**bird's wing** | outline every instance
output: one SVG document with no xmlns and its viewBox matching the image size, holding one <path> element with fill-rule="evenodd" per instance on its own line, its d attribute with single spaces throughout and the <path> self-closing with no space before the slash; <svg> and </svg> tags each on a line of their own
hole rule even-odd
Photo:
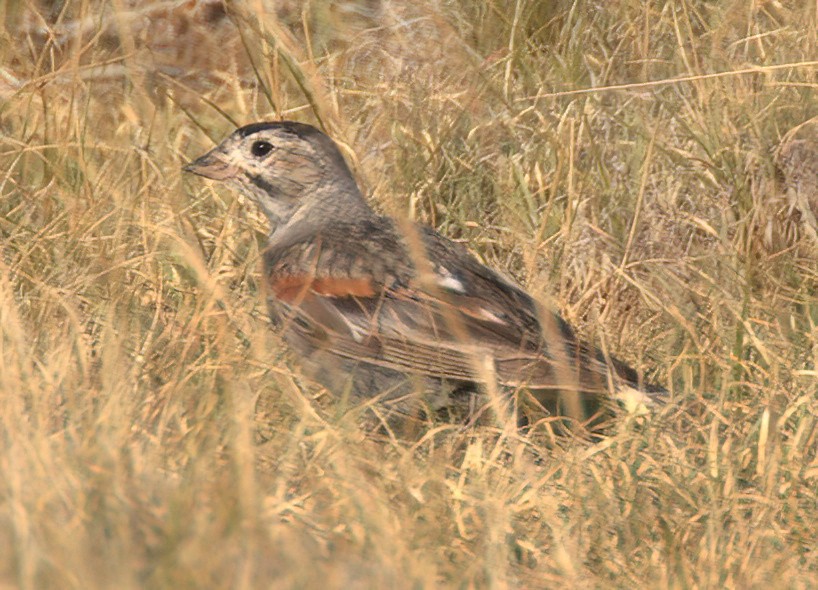
<svg viewBox="0 0 818 590">
<path fill-rule="evenodd" d="M 413 262 L 409 249 L 398 239 L 383 240 L 384 231 L 358 235 L 357 248 L 349 250 L 349 234 L 344 236 L 345 247 L 333 243 L 333 235 L 322 234 L 321 243 L 267 256 L 267 270 L 273 302 L 292 331 L 309 346 L 324 348 L 339 356 L 410 373 L 443 379 L 477 381 L 493 378 L 503 385 L 580 390 L 589 393 L 608 391 L 608 366 L 591 348 L 578 342 L 566 324 L 555 314 L 541 311 L 529 296 L 471 257 L 464 249 L 429 230 L 419 229 L 427 260 Z"/>
</svg>

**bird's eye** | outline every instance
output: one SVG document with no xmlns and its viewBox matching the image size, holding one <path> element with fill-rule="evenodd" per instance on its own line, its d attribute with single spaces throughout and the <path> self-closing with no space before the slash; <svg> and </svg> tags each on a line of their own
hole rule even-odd
<svg viewBox="0 0 818 590">
<path fill-rule="evenodd" d="M 262 157 L 268 154 L 273 148 L 272 144 L 266 141 L 257 141 L 252 144 L 251 148 L 251 152 L 253 156 L 258 157 Z"/>
</svg>

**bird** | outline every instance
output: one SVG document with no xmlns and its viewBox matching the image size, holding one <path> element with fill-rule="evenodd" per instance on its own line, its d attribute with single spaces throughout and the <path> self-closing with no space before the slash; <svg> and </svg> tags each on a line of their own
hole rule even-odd
<svg viewBox="0 0 818 590">
<path fill-rule="evenodd" d="M 455 400 L 493 392 L 503 399 L 510 399 L 522 391 L 527 407 L 568 418 L 579 424 L 598 423 L 616 398 L 644 408 L 664 398 L 664 389 L 641 381 L 635 370 L 578 338 L 568 323 L 507 278 L 477 260 L 463 245 L 447 238 L 426 225 L 381 215 L 368 204 L 336 142 L 316 127 L 296 121 L 256 122 L 236 129 L 215 148 L 187 164 L 183 170 L 225 184 L 250 198 L 270 221 L 270 231 L 262 257 L 271 323 L 295 355 L 304 375 L 343 399 L 374 401 L 406 417 L 421 411 L 437 412 Z"/>
</svg>

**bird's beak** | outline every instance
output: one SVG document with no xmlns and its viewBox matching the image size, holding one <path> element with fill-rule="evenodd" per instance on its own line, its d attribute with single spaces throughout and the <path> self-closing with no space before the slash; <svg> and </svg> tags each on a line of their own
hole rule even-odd
<svg viewBox="0 0 818 590">
<path fill-rule="evenodd" d="M 214 149 L 184 166 L 183 171 L 190 172 L 208 178 L 215 180 L 225 180 L 237 174 L 238 170 L 236 166 L 227 161 L 221 153 Z"/>
</svg>

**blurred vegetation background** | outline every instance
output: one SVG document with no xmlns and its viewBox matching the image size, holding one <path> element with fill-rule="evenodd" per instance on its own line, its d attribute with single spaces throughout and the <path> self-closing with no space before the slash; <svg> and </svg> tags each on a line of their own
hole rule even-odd
<svg viewBox="0 0 818 590">
<path fill-rule="evenodd" d="M 527 587 L 808 588 L 818 586 L 817 278 L 818 68 L 816 4 L 792 1 L 442 0 L 425 4 L 400 0 L 15 1 L 0 2 L 0 526 L 0 588 L 332 587 Z M 242 124 L 281 117 L 317 124 L 338 141 L 375 207 L 429 223 L 557 308 L 586 337 L 633 364 L 672 392 L 672 403 L 649 418 L 623 417 L 607 438 L 592 443 L 552 436 L 547 424 L 524 436 L 512 425 L 438 424 L 410 441 L 372 437 L 321 391 L 301 380 L 267 323 L 258 260 L 266 226 L 255 210 L 233 193 L 182 176 L 180 167 Z"/>
</svg>

